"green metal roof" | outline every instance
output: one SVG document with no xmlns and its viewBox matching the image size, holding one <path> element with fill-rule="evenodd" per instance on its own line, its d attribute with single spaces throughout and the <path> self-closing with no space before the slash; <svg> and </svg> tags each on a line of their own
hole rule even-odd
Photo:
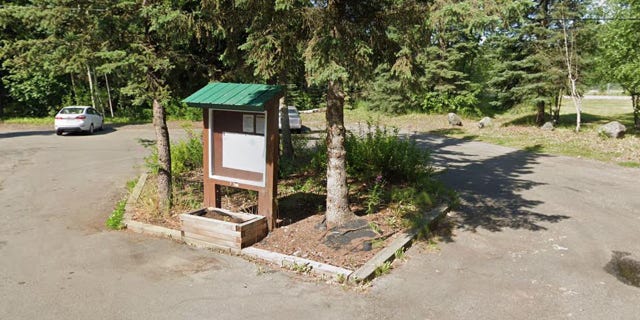
<svg viewBox="0 0 640 320">
<path fill-rule="evenodd" d="M 246 111 L 264 111 L 264 105 L 273 98 L 280 95 L 282 91 L 282 86 L 276 86 L 257 84 L 218 83 L 210 83 L 182 101 L 192 107 L 233 110 Z"/>
</svg>

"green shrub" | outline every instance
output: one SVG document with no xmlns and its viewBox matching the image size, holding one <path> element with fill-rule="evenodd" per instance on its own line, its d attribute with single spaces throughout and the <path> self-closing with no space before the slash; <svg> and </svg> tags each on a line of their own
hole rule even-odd
<svg viewBox="0 0 640 320">
<path fill-rule="evenodd" d="M 369 124 L 368 129 L 362 137 L 352 133 L 348 133 L 345 143 L 347 154 L 347 171 L 351 176 L 364 181 L 371 181 L 380 176 L 386 181 L 393 183 L 414 182 L 430 174 L 430 169 L 427 164 L 429 160 L 429 152 L 419 147 L 412 141 L 398 137 L 398 129 L 393 129 L 390 133 L 386 128 L 382 128 Z"/>
<path fill-rule="evenodd" d="M 310 144 L 308 138 L 303 136 L 292 136 L 292 142 L 294 149 L 294 159 L 289 159 L 281 157 L 279 160 L 279 177 L 283 178 L 295 175 L 307 173 L 316 176 L 323 176 L 326 171 L 326 143 L 323 139 L 316 144 Z"/>
<path fill-rule="evenodd" d="M 478 107 L 480 102 L 475 93 L 465 91 L 457 95 L 435 92 L 431 92 L 424 94 L 422 105 L 422 111 L 426 112 L 437 113 L 455 112 L 466 115 L 477 115 L 481 113 L 481 111 Z"/>
<path fill-rule="evenodd" d="M 172 174 L 176 175 L 180 175 L 187 172 L 195 170 L 202 167 L 203 157 L 203 144 L 201 138 L 193 134 L 190 130 L 189 133 L 190 138 L 184 141 L 180 141 L 172 145 L 171 148 Z"/>
<path fill-rule="evenodd" d="M 391 196 L 390 194 L 391 201 L 400 204 L 411 204 L 417 207 L 421 208 L 425 208 L 430 206 L 433 204 L 432 199 L 427 190 L 419 189 L 415 187 L 397 187 L 393 186 L 391 190 Z"/>
<path fill-rule="evenodd" d="M 191 130 L 187 130 L 189 137 L 187 140 L 171 144 L 171 158 L 172 176 L 178 176 L 187 172 L 195 170 L 202 167 L 202 162 L 203 146 L 201 138 L 195 135 Z M 157 174 L 159 168 L 157 147 L 154 146 L 150 155 L 144 160 L 147 167 L 152 173 Z"/>
</svg>

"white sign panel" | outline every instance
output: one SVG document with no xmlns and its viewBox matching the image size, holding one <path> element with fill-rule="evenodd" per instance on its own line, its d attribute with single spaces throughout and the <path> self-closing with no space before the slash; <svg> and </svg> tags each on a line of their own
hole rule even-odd
<svg viewBox="0 0 640 320">
<path fill-rule="evenodd" d="M 249 115 L 245 114 L 244 116 L 243 114 L 243 132 L 252 133 L 254 132 L 254 115 Z"/>
<path fill-rule="evenodd" d="M 263 115 L 257 115 L 255 119 L 256 121 L 255 126 L 256 124 L 256 126 L 255 130 L 256 134 L 264 134 L 265 132 L 266 125 L 265 120 L 265 116 Z"/>
<path fill-rule="evenodd" d="M 222 139 L 222 166 L 227 168 L 260 173 L 265 174 L 266 157 L 265 138 L 264 136 L 242 134 L 238 133 L 223 132 Z"/>
</svg>

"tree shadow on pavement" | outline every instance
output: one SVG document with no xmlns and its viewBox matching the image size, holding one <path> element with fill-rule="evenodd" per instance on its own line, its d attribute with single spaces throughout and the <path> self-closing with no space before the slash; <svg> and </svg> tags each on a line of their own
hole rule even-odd
<svg viewBox="0 0 640 320">
<path fill-rule="evenodd" d="M 491 156 L 482 158 L 482 155 L 470 154 L 452 150 L 456 145 L 460 145 L 468 141 L 424 134 L 416 135 L 413 139 L 421 146 L 431 149 L 435 164 L 448 168 L 439 177 L 443 183 L 457 192 L 460 197 L 460 205 L 455 210 L 453 221 L 455 228 L 467 230 L 475 232 L 479 228 L 494 232 L 502 231 L 504 229 L 522 229 L 534 231 L 545 230 L 544 223 L 555 223 L 570 217 L 545 213 L 535 211 L 536 207 L 544 202 L 537 200 L 526 199 L 519 193 L 544 184 L 527 179 L 524 175 L 531 174 L 539 158 L 548 156 L 539 153 L 540 146 L 536 146 L 523 150 L 514 150 L 497 146 L 498 151 L 492 150 Z M 476 148 L 491 147 L 485 144 L 477 144 Z M 444 241 L 454 241 L 449 237 L 445 236 Z M 475 148 L 465 148 L 470 151 Z"/>
<path fill-rule="evenodd" d="M 56 131 L 52 130 L 48 129 L 49 130 L 42 130 L 20 131 L 13 131 L 0 133 L 0 139 L 5 138 L 23 137 L 28 136 L 45 136 L 54 135 Z"/>
</svg>

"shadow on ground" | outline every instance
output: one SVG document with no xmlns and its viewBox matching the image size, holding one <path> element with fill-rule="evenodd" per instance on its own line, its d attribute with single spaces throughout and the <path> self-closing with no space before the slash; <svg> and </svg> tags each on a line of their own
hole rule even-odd
<svg viewBox="0 0 640 320">
<path fill-rule="evenodd" d="M 279 223 L 279 227 L 289 225 L 322 212 L 322 208 L 325 203 L 326 198 L 324 195 L 306 192 L 297 192 L 278 199 L 278 203 L 281 222 Z"/>
<path fill-rule="evenodd" d="M 0 133 L 0 139 L 5 138 L 25 137 L 28 136 L 43 136 L 54 135 L 56 131 L 52 130 L 31 130 L 29 131 L 15 131 Z"/>
<path fill-rule="evenodd" d="M 12 138 L 32 136 L 46 136 L 55 135 L 55 130 L 51 129 L 47 129 L 45 130 L 39 130 L 19 131 L 15 131 L 0 133 L 0 139 L 5 138 Z M 103 135 L 115 132 L 117 129 L 113 127 L 109 126 L 105 126 L 102 130 L 96 130 L 92 135 Z M 62 134 L 65 136 L 84 136 L 91 135 L 87 133 L 83 132 L 70 132 Z"/>
<path fill-rule="evenodd" d="M 448 168 L 439 177 L 443 183 L 458 192 L 461 202 L 454 220 L 455 228 L 469 230 L 475 232 L 479 228 L 494 232 L 498 232 L 504 229 L 522 229 L 534 231 L 545 230 L 545 223 L 556 223 L 570 217 L 535 211 L 542 201 L 532 200 L 522 197 L 521 192 L 543 184 L 523 177 L 533 172 L 533 168 L 538 162 L 539 158 L 549 156 L 539 153 L 539 146 L 534 147 L 523 150 L 513 150 L 488 158 L 483 159 L 474 154 L 467 154 L 450 148 L 468 141 L 426 134 L 417 134 L 413 138 L 419 145 L 432 150 L 435 165 Z M 453 241 L 452 237 L 445 237 L 445 241 Z"/>
</svg>

